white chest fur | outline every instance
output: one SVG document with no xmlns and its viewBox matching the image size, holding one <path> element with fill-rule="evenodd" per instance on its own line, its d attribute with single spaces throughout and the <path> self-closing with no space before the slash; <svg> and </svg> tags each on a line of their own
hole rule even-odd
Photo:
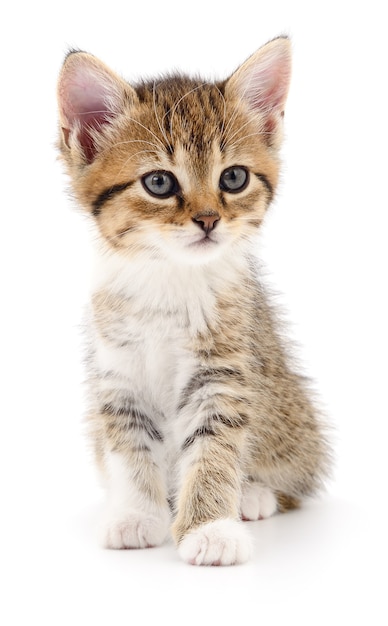
<svg viewBox="0 0 388 626">
<path fill-rule="evenodd" d="M 151 255 L 130 259 L 109 251 L 97 256 L 93 284 L 93 292 L 115 295 L 128 303 L 128 307 L 107 321 L 111 341 L 106 340 L 96 326 L 94 330 L 94 341 L 95 364 L 100 374 L 113 373 L 115 377 L 100 375 L 100 385 L 108 391 L 114 385 L 116 389 L 130 388 L 146 410 L 158 411 L 164 417 L 172 417 L 176 408 L 180 393 L 194 373 L 197 365 L 195 356 L 190 349 L 190 343 L 198 334 L 207 332 L 209 323 L 217 324 L 217 300 L 220 294 L 241 276 L 241 268 L 237 268 L 226 260 L 220 260 L 217 264 L 198 266 L 180 265 L 165 258 L 156 258 Z"/>
</svg>

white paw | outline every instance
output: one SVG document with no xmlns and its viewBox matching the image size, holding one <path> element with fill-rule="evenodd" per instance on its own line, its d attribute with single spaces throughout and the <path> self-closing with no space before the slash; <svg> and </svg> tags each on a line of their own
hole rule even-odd
<svg viewBox="0 0 388 626">
<path fill-rule="evenodd" d="M 251 552 L 251 540 L 242 524 L 232 519 L 223 519 L 204 524 L 191 532 L 184 537 L 179 546 L 179 553 L 183 560 L 194 565 L 231 565 L 245 562 L 250 558 Z"/>
<path fill-rule="evenodd" d="M 241 516 L 243 520 L 252 521 L 267 518 L 274 514 L 277 509 L 277 499 L 273 492 L 269 489 L 257 483 L 253 482 L 254 483 L 248 483 L 244 486 L 241 504 Z"/>
<path fill-rule="evenodd" d="M 166 538 L 169 528 L 169 515 L 164 515 L 158 516 L 134 511 L 119 515 L 106 517 L 100 531 L 100 541 L 103 547 L 110 549 L 119 549 L 142 548 L 154 547 L 162 544 Z"/>
</svg>

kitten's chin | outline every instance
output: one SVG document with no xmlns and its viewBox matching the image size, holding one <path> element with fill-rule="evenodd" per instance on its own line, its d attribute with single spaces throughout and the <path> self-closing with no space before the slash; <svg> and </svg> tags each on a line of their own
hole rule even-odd
<svg viewBox="0 0 388 626">
<path fill-rule="evenodd" d="M 184 235 L 180 234 L 176 237 L 175 233 L 166 235 L 162 237 L 158 234 L 152 234 L 150 242 L 153 248 L 158 249 L 161 254 L 175 263 L 200 266 L 215 262 L 219 259 L 223 258 L 226 254 L 230 254 L 230 250 L 236 242 L 236 238 L 224 233 L 219 233 L 205 237 L 192 236 L 192 234 Z"/>
<path fill-rule="evenodd" d="M 226 242 L 220 242 L 208 238 L 204 238 L 197 241 L 184 245 L 180 242 L 179 244 L 168 246 L 168 254 L 177 261 L 193 265 L 197 265 L 208 264 L 209 262 L 213 262 L 222 257 L 228 246 Z"/>
</svg>

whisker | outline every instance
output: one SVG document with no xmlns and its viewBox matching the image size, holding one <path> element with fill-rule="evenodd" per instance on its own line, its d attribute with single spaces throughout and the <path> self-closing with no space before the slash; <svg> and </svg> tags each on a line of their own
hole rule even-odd
<svg viewBox="0 0 388 626">
<path fill-rule="evenodd" d="M 120 239 L 130 232 L 136 231 L 140 230 L 136 227 L 138 226 L 130 226 L 122 230 L 120 230 L 117 234 L 110 238 L 113 239 Z"/>
<path fill-rule="evenodd" d="M 229 130 L 229 129 L 234 122 L 237 117 L 239 113 L 239 111 L 238 107 L 235 107 L 234 111 L 229 120 L 228 123 L 225 128 L 225 135 Z M 247 91 L 252 79 L 250 77 L 249 81 L 245 87 L 240 97 L 241 100 L 244 100 Z"/>
<path fill-rule="evenodd" d="M 234 112 L 231 116 L 225 129 L 225 136 L 229 130 L 231 126 L 234 122 L 238 115 L 239 111 L 238 107 L 235 107 Z M 246 95 L 251 86 L 253 78 L 251 75 L 246 83 L 243 91 L 240 96 L 240 100 L 244 101 Z M 227 145 L 227 140 L 223 145 Z"/>
<path fill-rule="evenodd" d="M 165 131 L 160 120 L 159 119 L 156 106 L 156 82 L 154 79 L 153 88 L 153 107 L 155 115 L 156 120 L 159 128 L 165 140 L 167 145 L 171 151 L 172 147 Z M 166 115 L 166 114 L 162 117 L 162 121 L 163 123 Z"/>
<path fill-rule="evenodd" d="M 230 128 L 236 119 L 239 112 L 237 107 L 236 106 L 226 125 L 224 128 L 223 134 L 221 138 L 221 143 L 224 147 L 225 146 L 227 142 L 223 140 L 225 139 L 224 138 L 227 134 Z"/>
<path fill-rule="evenodd" d="M 142 143 L 150 145 L 155 147 L 155 151 L 159 150 L 161 148 L 154 143 L 146 140 L 140 139 L 133 139 L 135 140 L 131 140 L 121 141 L 116 143 L 109 147 L 109 149 L 112 148 L 122 145 L 124 145 L 134 143 Z"/>
<path fill-rule="evenodd" d="M 152 135 L 162 148 L 164 150 L 165 146 L 164 146 L 162 141 L 148 128 L 142 124 L 142 123 L 135 119 L 127 116 L 126 120 L 133 122 L 137 124 Z M 107 118 L 108 120 L 111 114 L 110 110 L 93 110 L 89 111 L 85 111 L 79 114 L 82 116 L 101 113 L 107 114 Z M 114 145 L 120 145 L 120 143 L 128 143 L 126 142 L 120 142 Z M 104 125 L 100 122 L 99 128 Z M 131 140 L 134 141 L 144 141 L 142 140 Z M 91 130 L 94 130 L 91 126 Z"/>
<path fill-rule="evenodd" d="M 110 241 L 114 241 L 122 239 L 125 235 L 132 231 L 138 233 L 147 229 L 142 225 L 143 224 L 139 223 L 135 225 L 131 225 L 119 231 L 114 235 L 110 235 L 109 237 Z"/>
<path fill-rule="evenodd" d="M 223 145 L 226 146 L 226 145 L 230 146 L 230 143 L 233 138 L 238 134 L 239 134 L 241 130 L 251 123 L 251 120 L 249 119 L 243 124 L 231 135 L 225 140 Z"/>
<path fill-rule="evenodd" d="M 222 139 L 224 132 L 226 119 L 226 115 L 227 107 L 225 98 L 218 86 L 215 83 L 215 86 L 220 95 L 223 102 L 224 110 L 222 123 L 221 132 L 221 139 Z M 222 146 L 222 142 L 221 140 L 221 144 Z"/>
<path fill-rule="evenodd" d="M 188 96 L 192 93 L 205 86 L 209 84 L 208 82 L 204 82 L 190 90 L 177 100 L 173 107 L 170 108 L 164 116 L 163 121 L 167 114 L 171 112 L 170 125 L 170 133 L 172 139 L 173 137 L 173 119 L 177 108 L 182 101 Z"/>
<path fill-rule="evenodd" d="M 154 143 L 144 140 L 138 139 L 140 140 L 130 140 L 118 142 L 112 145 L 110 145 L 105 148 L 99 150 L 99 154 L 100 156 L 111 151 L 114 148 L 123 145 L 134 143 L 143 143 L 154 147 L 154 150 L 148 150 L 147 152 L 154 152 L 157 156 L 160 152 L 160 148 Z M 144 152 L 146 152 L 147 151 L 145 149 Z"/>
<path fill-rule="evenodd" d="M 112 112 L 106 109 L 102 110 L 95 110 L 85 111 L 77 113 L 78 116 L 80 117 L 93 114 L 102 113 L 107 114 L 107 117 L 110 117 L 112 114 Z"/>
<path fill-rule="evenodd" d="M 126 120 L 131 121 L 137 124 L 142 128 L 152 135 L 164 152 L 165 150 L 165 146 L 158 136 L 136 119 L 129 117 L 130 118 L 126 118 Z"/>
<path fill-rule="evenodd" d="M 232 143 L 230 144 L 228 140 L 225 144 L 226 146 L 227 144 L 229 148 L 232 148 L 239 143 L 247 138 L 255 136 L 263 136 L 267 135 L 268 136 L 273 135 L 273 132 L 262 131 L 258 131 L 258 132 L 248 134 L 241 137 L 237 139 Z M 233 136 L 239 132 L 238 130 L 231 138 L 233 138 Z M 240 128 L 242 128 L 246 125 L 244 125 Z"/>
<path fill-rule="evenodd" d="M 126 159 L 121 168 L 117 174 L 115 178 L 115 180 L 113 184 L 115 184 L 120 180 L 121 174 L 128 163 L 135 157 L 140 154 L 144 154 L 149 153 L 156 154 L 158 153 L 154 150 L 141 150 L 131 155 Z"/>
</svg>

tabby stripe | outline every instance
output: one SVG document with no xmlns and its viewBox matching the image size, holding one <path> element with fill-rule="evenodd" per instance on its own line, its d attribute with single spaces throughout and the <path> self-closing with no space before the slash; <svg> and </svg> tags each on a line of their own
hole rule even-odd
<svg viewBox="0 0 388 626">
<path fill-rule="evenodd" d="M 270 199 L 272 199 L 274 193 L 273 186 L 265 175 L 259 173 L 255 173 L 255 176 L 264 184 L 267 189 L 269 193 Z"/>
<path fill-rule="evenodd" d="M 232 416 L 232 415 L 217 414 L 213 414 L 210 419 L 221 424 L 226 426 L 230 428 L 241 428 L 247 426 L 249 419 L 248 415 L 239 412 Z"/>
<path fill-rule="evenodd" d="M 230 428 L 238 429 L 247 425 L 249 419 L 246 414 L 240 413 L 234 416 L 230 416 L 221 414 L 213 414 L 207 421 L 210 425 L 211 422 L 221 424 Z M 193 444 L 195 440 L 202 437 L 214 436 L 218 433 L 209 425 L 204 425 L 195 430 L 184 442 L 182 445 L 182 450 L 186 449 Z"/>
<path fill-rule="evenodd" d="M 208 436 L 213 436 L 215 435 L 215 431 L 209 427 L 203 426 L 194 431 L 194 433 L 185 440 L 182 446 L 182 450 L 186 450 L 188 447 L 192 445 L 197 438 Z"/>
<path fill-rule="evenodd" d="M 178 405 L 178 410 L 182 410 L 190 401 L 192 395 L 206 385 L 216 383 L 235 381 L 242 385 L 244 385 L 246 381 L 240 370 L 226 367 L 220 367 L 218 368 L 207 368 L 199 371 L 191 378 L 182 392 L 180 401 Z"/>
<path fill-rule="evenodd" d="M 116 407 L 112 404 L 105 404 L 102 409 L 102 413 L 117 418 L 107 426 L 112 430 L 118 429 L 122 431 L 137 430 L 144 430 L 150 438 L 151 440 L 163 442 L 163 436 L 159 430 L 155 426 L 150 418 L 136 409 L 131 408 L 126 406 Z"/>
<path fill-rule="evenodd" d="M 101 209 L 105 202 L 109 200 L 113 195 L 122 191 L 126 189 L 132 185 L 134 181 L 130 181 L 125 183 L 112 186 L 108 188 L 101 192 L 92 205 L 93 208 L 92 213 L 95 217 L 98 217 L 101 211 Z"/>
</svg>

